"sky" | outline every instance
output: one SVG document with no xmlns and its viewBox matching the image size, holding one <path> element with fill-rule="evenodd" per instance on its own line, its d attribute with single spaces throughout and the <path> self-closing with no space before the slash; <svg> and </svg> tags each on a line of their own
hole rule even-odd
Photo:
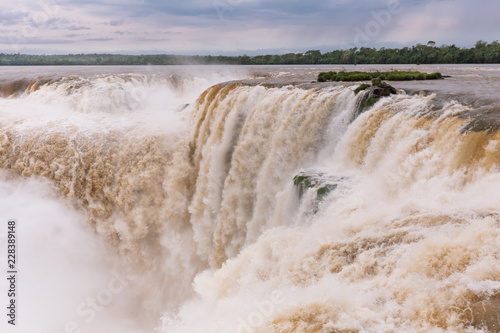
<svg viewBox="0 0 500 333">
<path fill-rule="evenodd" d="M 278 54 L 319 49 L 324 52 L 355 47 L 400 47 L 435 41 L 437 45 L 473 46 L 477 40 L 493 41 L 500 39 L 500 0 L 255 0 L 16 0 L 0 0 L 0 53 L 57 54 L 82 53 L 163 54 L 237 55 Z"/>
</svg>

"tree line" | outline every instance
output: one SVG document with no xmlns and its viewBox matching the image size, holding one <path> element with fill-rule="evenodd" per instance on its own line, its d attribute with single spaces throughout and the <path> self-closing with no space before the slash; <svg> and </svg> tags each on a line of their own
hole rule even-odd
<svg viewBox="0 0 500 333">
<path fill-rule="evenodd" d="M 288 53 L 280 55 L 236 56 L 211 56 L 159 55 L 84 54 L 50 55 L 0 54 L 0 66 L 47 65 L 176 65 L 199 64 L 240 65 L 286 65 L 295 64 L 299 65 L 316 64 L 447 64 L 486 63 L 500 63 L 500 44 L 498 40 L 490 43 L 480 40 L 472 48 L 461 48 L 454 45 L 448 45 L 436 46 L 435 41 L 430 41 L 426 44 L 418 44 L 410 47 L 396 48 L 382 48 L 378 49 L 363 47 L 359 48 L 355 47 L 348 49 L 322 53 L 318 50 L 312 50 L 302 53 Z"/>
</svg>

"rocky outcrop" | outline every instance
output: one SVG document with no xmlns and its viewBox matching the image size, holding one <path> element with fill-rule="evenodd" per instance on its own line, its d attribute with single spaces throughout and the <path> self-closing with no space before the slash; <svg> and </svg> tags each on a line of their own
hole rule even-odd
<svg viewBox="0 0 500 333">
<path fill-rule="evenodd" d="M 369 92 L 368 94 L 368 98 L 378 98 L 390 96 L 392 94 L 397 94 L 397 90 L 393 87 L 385 82 L 378 82 L 365 90 Z"/>
<path fill-rule="evenodd" d="M 299 172 L 293 179 L 294 185 L 297 190 L 299 201 L 303 199 L 304 195 L 309 191 L 313 191 L 315 211 L 317 210 L 317 204 L 325 198 L 328 194 L 337 189 L 338 186 L 347 181 L 350 177 L 343 177 L 331 175 L 325 172 L 312 169 L 307 169 Z"/>
<path fill-rule="evenodd" d="M 364 88 L 357 101 L 356 110 L 353 120 L 359 116 L 363 112 L 376 103 L 380 98 L 389 96 L 398 93 L 397 89 L 390 85 L 381 81 L 377 81 L 371 86 Z"/>
</svg>

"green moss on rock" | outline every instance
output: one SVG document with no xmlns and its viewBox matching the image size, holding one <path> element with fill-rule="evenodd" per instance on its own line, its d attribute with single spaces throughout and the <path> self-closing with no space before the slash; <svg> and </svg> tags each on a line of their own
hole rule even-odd
<svg viewBox="0 0 500 333">
<path fill-rule="evenodd" d="M 359 92 L 364 90 L 370 87 L 370 85 L 368 84 L 361 84 L 361 85 L 357 87 L 354 91 L 355 94 L 358 94 Z"/>
<path fill-rule="evenodd" d="M 329 175 L 323 172 L 315 170 L 309 169 L 311 170 L 304 170 L 300 172 L 293 178 L 293 182 L 298 191 L 299 201 L 307 191 L 315 191 L 315 197 L 318 202 L 324 199 L 328 194 L 336 189 L 340 183 L 344 182 L 348 177 L 340 177 Z"/>
<path fill-rule="evenodd" d="M 366 107 L 370 107 L 376 103 L 380 98 L 376 97 L 370 97 L 366 99 L 365 104 Z"/>
</svg>

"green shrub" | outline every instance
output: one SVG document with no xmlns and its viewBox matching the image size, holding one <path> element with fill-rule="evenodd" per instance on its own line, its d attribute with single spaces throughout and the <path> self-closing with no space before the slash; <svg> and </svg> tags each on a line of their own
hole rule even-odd
<svg viewBox="0 0 500 333">
<path fill-rule="evenodd" d="M 436 73 L 428 74 L 427 75 L 427 79 L 433 80 L 437 79 L 441 79 L 442 78 L 442 74 L 437 72 Z"/>
<path fill-rule="evenodd" d="M 414 80 L 439 79 L 442 78 L 441 73 L 434 73 L 430 74 L 413 71 L 409 72 L 401 71 L 379 72 L 362 72 L 358 71 L 348 72 L 343 71 L 336 73 L 338 72 L 329 71 L 331 72 L 323 72 L 318 75 L 318 82 L 333 81 L 351 81 L 366 81 L 374 79 L 378 79 L 373 82 L 379 82 L 378 78 L 380 81 L 385 80 L 395 81 Z"/>
<path fill-rule="evenodd" d="M 326 80 L 332 80 L 332 78 L 336 76 L 336 72 L 334 72 L 330 71 L 330 72 L 325 73 L 325 76 Z"/>
<path fill-rule="evenodd" d="M 377 85 L 381 84 L 382 80 L 378 77 L 374 77 L 376 78 L 372 78 L 371 83 L 372 81 L 372 85 Z"/>
<path fill-rule="evenodd" d="M 368 84 L 361 84 L 361 85 L 357 87 L 354 91 L 355 94 L 357 94 L 361 91 L 366 89 L 370 87 L 370 85 Z"/>
<path fill-rule="evenodd" d="M 372 77 L 370 73 L 354 72 L 352 73 L 348 73 L 344 76 L 344 80 L 347 81 L 362 81 L 371 80 Z"/>
<path fill-rule="evenodd" d="M 389 74 L 387 78 L 387 80 L 392 81 L 400 81 L 401 79 L 399 74 Z"/>
<path fill-rule="evenodd" d="M 420 73 L 416 76 L 416 80 L 425 80 L 426 78 L 426 74 L 422 73 Z"/>
</svg>

